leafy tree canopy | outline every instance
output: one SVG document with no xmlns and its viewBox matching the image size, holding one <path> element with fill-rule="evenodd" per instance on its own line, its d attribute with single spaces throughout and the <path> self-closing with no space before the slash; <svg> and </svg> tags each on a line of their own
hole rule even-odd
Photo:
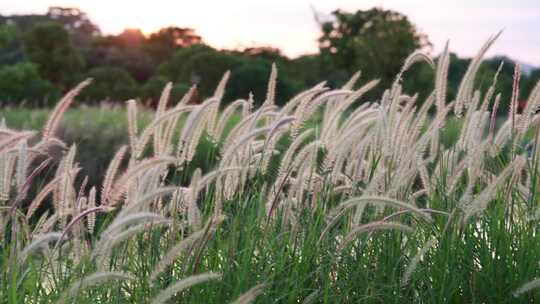
<svg viewBox="0 0 540 304">
<path fill-rule="evenodd" d="M 146 47 L 148 51 L 156 61 L 161 62 L 171 57 L 173 53 L 179 49 L 193 45 L 202 43 L 202 39 L 201 36 L 197 35 L 193 29 L 189 28 L 172 27 L 168 27 L 159 30 L 158 32 L 151 34 L 148 39 Z"/>
<path fill-rule="evenodd" d="M 84 64 L 83 59 L 77 49 L 73 47 L 68 33 L 60 24 L 51 22 L 37 24 L 25 35 L 25 49 L 29 59 L 36 64 L 41 75 L 63 89 L 68 86 L 73 85 L 73 77 L 82 71 Z"/>
<path fill-rule="evenodd" d="M 20 30 L 15 25 L 9 24 L 5 24 L 0 26 L 0 64 L 12 64 L 20 62 L 24 60 L 24 53 Z"/>
<path fill-rule="evenodd" d="M 140 96 L 147 104 L 149 103 L 157 106 L 157 102 L 162 94 L 163 89 L 169 81 L 166 77 L 161 76 L 157 75 L 149 79 L 142 87 Z M 189 90 L 190 86 L 186 84 L 182 83 L 178 83 L 173 85 L 170 96 L 170 104 L 176 104 L 184 95 Z"/>
<path fill-rule="evenodd" d="M 140 95 L 136 81 L 123 69 L 115 67 L 97 67 L 92 69 L 87 73 L 87 77 L 91 77 L 93 81 L 92 85 L 88 86 L 81 94 L 81 99 L 91 102 L 96 102 L 104 100 L 119 101 L 124 101 L 129 99 L 136 98 Z"/>
<path fill-rule="evenodd" d="M 319 39 L 319 48 L 324 60 L 335 68 L 345 70 L 349 75 L 360 69 L 367 78 L 382 78 L 382 81 L 387 83 L 398 73 L 403 62 L 408 55 L 416 50 L 430 45 L 427 37 L 419 32 L 406 16 L 394 11 L 377 8 L 367 10 L 359 10 L 354 13 L 337 10 L 332 13 L 334 20 L 322 23 L 321 27 L 322 33 Z"/>
<path fill-rule="evenodd" d="M 10 65 L 5 65 L 0 67 L 0 104 L 8 104 L 19 103 L 24 100 L 28 105 L 34 105 L 42 106 L 56 103 L 60 93 L 50 82 L 41 78 L 38 72 L 36 65 L 27 62 Z"/>
</svg>

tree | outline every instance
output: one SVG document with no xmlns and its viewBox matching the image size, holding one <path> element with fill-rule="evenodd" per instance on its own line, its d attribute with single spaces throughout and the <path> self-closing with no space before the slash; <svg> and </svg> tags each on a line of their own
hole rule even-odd
<svg viewBox="0 0 540 304">
<path fill-rule="evenodd" d="M 47 22 L 53 21 L 48 16 L 41 14 L 30 14 L 28 15 L 8 15 L 6 16 L 0 15 L 0 24 L 5 25 L 13 25 L 17 27 L 20 31 L 24 33 L 29 31 L 33 27 L 37 24 Z"/>
<path fill-rule="evenodd" d="M 84 65 L 82 57 L 78 51 L 72 46 L 68 32 L 59 23 L 48 22 L 36 25 L 26 34 L 25 41 L 25 49 L 28 57 L 32 62 L 36 64 L 41 75 L 45 78 L 64 89 L 73 84 L 74 79 L 81 71 Z"/>
<path fill-rule="evenodd" d="M 86 62 L 90 68 L 101 66 L 112 66 L 119 67 L 125 70 L 140 83 L 147 81 L 155 72 L 156 64 L 154 60 L 144 51 L 145 38 L 143 34 L 138 30 L 129 29 L 116 36 L 108 36 L 95 38 L 92 47 L 85 54 L 85 58 Z"/>
<path fill-rule="evenodd" d="M 198 84 L 200 95 L 204 98 L 211 95 L 225 71 L 230 70 L 234 73 L 234 69 L 240 66 L 243 62 L 243 57 L 216 50 L 206 45 L 194 45 L 177 51 L 171 59 L 161 65 L 158 69 L 159 75 L 163 76 L 167 79 L 176 83 L 193 84 Z"/>
<path fill-rule="evenodd" d="M 86 13 L 77 8 L 54 6 L 48 8 L 47 16 L 52 20 L 56 21 L 60 23 L 71 33 L 79 33 L 88 36 L 99 36 L 101 32 L 98 26 L 91 21 L 88 17 Z"/>
<path fill-rule="evenodd" d="M 145 103 L 149 104 L 156 105 L 168 81 L 166 77 L 160 76 L 154 76 L 147 81 L 142 87 L 141 92 L 141 97 Z M 179 101 L 185 94 L 189 90 L 189 86 L 185 84 L 180 83 L 174 84 L 171 90 L 169 104 L 174 104 Z"/>
<path fill-rule="evenodd" d="M 344 84 L 351 76 L 344 70 L 335 68 L 325 62 L 321 56 L 317 54 L 312 55 L 304 55 L 294 59 L 280 67 L 280 75 L 285 74 L 296 81 L 303 87 L 310 87 L 322 81 L 327 81 L 327 85 L 330 87 L 337 88 Z"/>
<path fill-rule="evenodd" d="M 271 63 L 260 60 L 252 60 L 245 60 L 243 64 L 232 71 L 230 80 L 228 85 L 227 85 L 226 96 L 228 100 L 233 100 L 239 98 L 248 99 L 249 93 L 253 93 L 256 102 L 259 106 L 265 99 L 268 86 L 268 81 L 271 70 Z M 277 65 L 280 72 L 277 80 L 276 91 L 276 104 L 281 105 L 285 104 L 299 89 L 281 70 Z"/>
<path fill-rule="evenodd" d="M 139 93 L 138 87 L 136 81 L 123 69 L 116 67 L 97 67 L 92 69 L 87 73 L 87 77 L 91 77 L 93 80 L 92 84 L 81 93 L 81 99 L 93 103 L 105 100 L 120 101 L 124 101 L 129 99 L 138 97 Z"/>
<path fill-rule="evenodd" d="M 24 59 L 23 41 L 20 32 L 16 26 L 11 24 L 0 25 L 0 65 L 5 64 L 12 64 L 22 62 Z"/>
<path fill-rule="evenodd" d="M 15 40 L 16 40 L 17 33 L 17 29 L 15 26 L 8 24 L 4 24 L 6 25 L 0 25 L 0 47 L 3 48 L 7 47 L 7 46 Z"/>
<path fill-rule="evenodd" d="M 146 40 L 146 38 L 140 29 L 125 29 L 124 31 L 117 36 L 116 35 L 117 40 L 117 44 L 127 48 L 138 48 L 142 47 Z"/>
<path fill-rule="evenodd" d="M 36 24 L 51 22 L 59 23 L 70 35 L 73 43 L 83 54 L 90 46 L 93 38 L 100 36 L 101 34 L 99 27 L 90 20 L 86 13 L 77 8 L 53 6 L 49 8 L 46 14 L 37 14 L 0 16 L 0 24 L 7 24 L 14 25 L 23 33 L 29 32 Z"/>
<path fill-rule="evenodd" d="M 260 47 L 249 47 L 244 49 L 238 53 L 251 57 L 264 59 L 271 62 L 284 61 L 288 61 L 288 58 L 282 54 L 281 49 L 269 46 L 262 46 Z"/>
<path fill-rule="evenodd" d="M 157 33 L 151 34 L 147 41 L 146 50 L 156 61 L 161 63 L 171 57 L 178 49 L 202 43 L 202 40 L 201 36 L 197 35 L 194 30 L 190 28 L 170 27 L 160 29 Z"/>
<path fill-rule="evenodd" d="M 435 70 L 430 66 L 426 64 L 415 64 L 407 70 L 402 80 L 403 89 L 406 93 L 411 95 L 418 94 L 418 97 L 416 103 L 418 105 L 422 104 L 433 91 L 434 89 Z M 455 91 L 453 86 L 448 88 L 448 95 L 453 94 L 455 97 Z"/>
<path fill-rule="evenodd" d="M 21 103 L 21 101 L 25 101 L 34 106 L 43 106 L 52 104 L 56 101 L 60 94 L 60 93 L 51 83 L 46 80 L 42 79 L 39 75 L 37 67 L 31 63 L 26 62 L 12 65 L 7 65 L 0 67 L 0 103 L 13 102 Z"/>
<path fill-rule="evenodd" d="M 190 84 L 197 84 L 200 97 L 204 99 L 212 95 L 216 87 L 226 70 L 231 70 L 231 77 L 227 86 L 225 96 L 225 102 L 240 98 L 248 98 L 250 92 L 254 93 L 256 100 L 262 102 L 266 94 L 268 79 L 270 74 L 272 61 L 261 58 L 256 58 L 234 51 L 219 51 L 206 45 L 198 44 L 177 51 L 171 59 L 161 65 L 158 69 L 159 75 L 166 79 L 175 83 Z M 279 73 L 277 87 L 278 95 L 277 102 L 286 102 L 295 92 L 298 85 L 287 77 L 287 73 Z"/>
<path fill-rule="evenodd" d="M 486 92 L 493 82 L 493 78 L 502 62 L 503 65 L 498 77 L 495 89 L 495 93 L 501 93 L 500 110 L 504 111 L 508 108 L 512 93 L 514 68 L 515 68 L 516 62 L 508 57 L 502 56 L 498 56 L 485 60 L 479 70 L 475 82 L 476 87 L 482 92 Z M 523 88 L 523 84 L 527 79 L 526 75 L 522 74 L 521 77 L 521 86 L 518 98 L 519 102 L 526 96 Z"/>
<path fill-rule="evenodd" d="M 406 16 L 394 11 L 377 8 L 367 10 L 359 10 L 353 13 L 337 10 L 332 13 L 334 20 L 321 24 L 322 34 L 319 40 L 319 48 L 325 64 L 330 64 L 335 68 L 344 70 L 350 75 L 358 70 L 362 70 L 365 77 L 370 78 L 382 78 L 383 86 L 389 83 L 399 71 L 404 61 L 409 54 L 416 50 L 430 45 L 426 36 L 418 32 L 415 27 Z"/>
</svg>

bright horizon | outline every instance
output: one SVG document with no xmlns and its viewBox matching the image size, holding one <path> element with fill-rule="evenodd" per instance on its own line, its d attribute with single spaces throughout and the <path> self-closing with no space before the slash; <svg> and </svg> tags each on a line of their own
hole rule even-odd
<svg viewBox="0 0 540 304">
<path fill-rule="evenodd" d="M 147 34 L 167 26 L 192 27 L 200 35 L 206 43 L 217 48 L 236 48 L 256 46 L 270 46 L 280 48 L 284 54 L 293 57 L 304 54 L 314 53 L 318 50 L 316 40 L 320 33 L 312 12 L 311 6 L 323 16 L 328 16 L 337 8 L 352 12 L 358 9 L 368 9 L 375 6 L 395 10 L 408 16 L 412 23 L 422 32 L 427 34 L 434 46 L 432 54 L 438 54 L 446 41 L 450 40 L 450 50 L 462 56 L 472 57 L 487 38 L 504 28 L 504 33 L 487 56 L 505 55 L 524 63 L 540 66 L 540 2 L 532 0 L 504 1 L 500 0 L 479 0 L 431 1 L 411 0 L 407 1 L 389 0 L 384 1 L 376 0 L 355 1 L 351 0 L 332 1 L 328 0 L 315 1 L 301 0 L 265 0 L 255 1 L 241 0 L 222 2 L 204 0 L 194 1 L 183 5 L 177 1 L 156 0 L 152 1 L 131 1 L 128 6 L 125 1 L 41 0 L 5 1 L 0 6 L 0 14 L 5 15 L 16 14 L 44 14 L 49 6 L 77 7 L 86 12 L 91 20 L 98 25 L 104 34 L 117 34 L 127 28 L 138 28 Z"/>
</svg>

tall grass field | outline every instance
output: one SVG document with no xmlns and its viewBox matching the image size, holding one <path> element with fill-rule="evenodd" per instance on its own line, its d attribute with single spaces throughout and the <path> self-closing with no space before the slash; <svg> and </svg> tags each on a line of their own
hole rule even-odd
<svg viewBox="0 0 540 304">
<path fill-rule="evenodd" d="M 66 94 L 51 112 L 25 112 L 20 109 L 2 109 L 0 133 L 0 303 L 530 303 L 540 301 L 540 241 L 539 175 L 540 81 L 531 92 L 524 110 L 518 112 L 519 65 L 515 70 L 514 92 L 511 101 L 502 101 L 495 89 L 497 75 L 487 92 L 475 90 L 475 76 L 486 52 L 496 39 L 495 35 L 482 47 L 464 75 L 455 100 L 446 98 L 449 55 L 448 47 L 436 62 L 420 51 L 409 56 L 391 86 L 376 100 L 365 100 L 364 95 L 379 84 L 377 80 L 362 79 L 358 73 L 339 89 L 331 89 L 323 82 L 296 95 L 282 107 L 275 106 L 277 69 L 273 67 L 263 105 L 255 108 L 253 98 L 223 101 L 230 73 L 225 73 L 212 96 L 199 105 L 188 105 L 193 88 L 179 101 L 169 99 L 171 84 L 165 87 L 156 111 L 145 110 L 134 100 L 126 101 L 125 110 L 92 108 L 67 111 L 77 94 L 92 83 L 88 79 Z M 436 71 L 433 93 L 424 101 L 400 86 L 412 64 L 431 65 Z"/>
</svg>

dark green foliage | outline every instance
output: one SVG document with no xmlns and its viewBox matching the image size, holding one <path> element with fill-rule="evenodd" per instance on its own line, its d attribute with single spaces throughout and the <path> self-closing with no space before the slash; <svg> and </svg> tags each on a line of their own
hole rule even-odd
<svg viewBox="0 0 540 304">
<path fill-rule="evenodd" d="M 4 48 L 6 47 L 15 40 L 16 40 L 17 32 L 18 31 L 16 27 L 12 25 L 6 25 L 8 24 L 4 25 L 0 25 L 0 47 Z"/>
<path fill-rule="evenodd" d="M 128 99 L 137 98 L 139 95 L 138 87 L 134 79 L 124 69 L 113 67 L 98 67 L 90 70 L 86 76 L 93 79 L 93 83 L 82 93 L 80 98 L 88 102 L 93 102 L 105 100 L 120 101 L 124 101 Z"/>
<path fill-rule="evenodd" d="M 322 34 L 318 41 L 322 57 L 336 69 L 346 71 L 349 75 L 361 69 L 367 79 L 380 78 L 383 82 L 382 87 L 387 87 L 387 85 L 399 71 L 403 62 L 407 56 L 415 50 L 430 45 L 425 35 L 419 33 L 406 16 L 394 11 L 377 8 L 367 10 L 359 10 L 353 13 L 337 10 L 332 13 L 335 20 L 321 24 Z"/>
<path fill-rule="evenodd" d="M 229 70 L 233 70 L 242 64 L 242 59 L 230 54 L 224 52 L 220 52 L 206 45 L 194 45 L 177 51 L 170 60 L 163 64 L 159 68 L 159 74 L 174 82 L 187 83 L 198 83 L 199 93 L 203 96 L 211 96 L 215 88 L 215 84 L 219 82 L 225 71 Z"/>
<path fill-rule="evenodd" d="M 261 105 L 266 97 L 269 76 L 271 71 L 271 63 L 255 59 L 245 60 L 245 63 L 236 69 L 232 71 L 231 79 L 227 87 L 226 98 L 230 100 L 238 98 L 242 98 L 247 99 L 250 92 L 253 93 L 256 105 Z M 276 105 L 284 105 L 293 95 L 299 91 L 298 86 L 294 84 L 286 74 L 282 75 L 280 74 L 278 77 L 276 89 L 277 95 Z"/>
<path fill-rule="evenodd" d="M 79 47 L 83 47 L 90 41 L 92 37 L 97 36 L 101 34 L 99 27 L 91 21 L 86 13 L 79 8 L 69 7 L 52 6 L 48 8 L 46 17 L 58 23 L 62 24 L 65 29 L 74 37 L 75 44 Z"/>
<path fill-rule="evenodd" d="M 482 92 L 486 92 L 493 82 L 493 78 L 499 67 L 502 63 L 502 68 L 499 74 L 495 88 L 495 92 L 501 94 L 499 110 L 499 114 L 504 114 L 508 109 L 511 99 L 514 70 L 517 62 L 505 56 L 497 56 L 485 60 L 481 66 L 475 80 L 476 88 Z M 448 80 L 449 84 L 448 91 L 448 99 L 453 100 L 457 93 L 460 82 L 468 67 L 470 59 L 458 57 L 455 53 L 451 53 Z M 520 80 L 519 101 L 525 101 L 536 83 L 540 78 L 540 73 L 533 71 L 529 74 L 525 74 L 522 70 Z"/>
<path fill-rule="evenodd" d="M 494 75 L 502 62 L 503 66 L 499 75 L 496 87 L 496 91 L 501 93 L 501 106 L 504 110 L 508 109 L 511 98 L 512 91 L 513 77 L 515 66 L 517 62 L 505 56 L 497 56 L 485 61 L 479 72 L 479 78 L 477 81 L 479 88 L 484 91 L 490 86 Z M 526 101 L 534 84 L 538 81 L 539 77 L 533 73 L 530 75 L 525 74 L 523 70 L 521 70 L 519 97 L 518 101 Z"/>
<path fill-rule="evenodd" d="M 16 105 L 24 101 L 31 106 L 41 106 L 54 104 L 60 96 L 60 93 L 56 87 L 48 81 L 40 77 L 37 67 L 31 63 L 26 62 L 10 65 L 0 66 L 0 104 L 7 105 Z"/>
<path fill-rule="evenodd" d="M 157 101 L 160 97 L 164 88 L 168 82 L 168 78 L 161 76 L 154 76 L 148 80 L 142 87 L 140 96 L 144 102 L 151 101 Z M 188 85 L 182 83 L 178 83 L 173 85 L 171 92 L 169 104 L 175 104 L 180 100 L 190 88 Z"/>
<path fill-rule="evenodd" d="M 134 78 L 139 82 L 143 82 L 149 79 L 155 72 L 157 64 L 148 53 L 144 51 L 145 43 L 145 37 L 140 30 L 128 29 L 116 36 L 94 37 L 91 45 L 83 54 L 89 68 L 100 66 L 112 66 L 124 69 Z"/>
<path fill-rule="evenodd" d="M 239 98 L 247 99 L 251 91 L 254 95 L 256 102 L 260 104 L 264 101 L 271 69 L 271 63 L 262 59 L 244 56 L 236 53 L 219 51 L 205 45 L 193 45 L 176 52 L 172 59 L 159 67 L 159 72 L 161 76 L 176 83 L 197 83 L 199 94 L 205 99 L 213 94 L 216 85 L 227 70 L 231 70 L 231 77 L 227 86 L 225 98 L 227 102 Z M 279 74 L 277 87 L 278 97 L 277 104 L 284 104 L 297 90 L 297 86 L 285 74 Z"/>
<path fill-rule="evenodd" d="M 14 64 L 20 62 L 24 60 L 24 55 L 23 44 L 20 31 L 16 26 L 7 24 L 3 25 L 0 24 L 0 65 L 5 64 Z"/>
<path fill-rule="evenodd" d="M 434 84 L 433 79 L 435 79 L 435 70 L 427 64 L 423 63 L 413 65 L 406 73 L 404 77 L 402 82 L 404 90 L 407 94 L 413 95 L 417 92 L 419 96 L 416 102 L 419 104 L 424 101 L 433 92 L 434 88 Z"/>
<path fill-rule="evenodd" d="M 63 89 L 73 84 L 75 76 L 82 71 L 84 64 L 83 58 L 78 51 L 71 43 L 69 34 L 60 24 L 52 22 L 36 24 L 25 36 L 25 49 L 29 59 L 36 64 L 41 75 L 56 85 Z"/>
</svg>

